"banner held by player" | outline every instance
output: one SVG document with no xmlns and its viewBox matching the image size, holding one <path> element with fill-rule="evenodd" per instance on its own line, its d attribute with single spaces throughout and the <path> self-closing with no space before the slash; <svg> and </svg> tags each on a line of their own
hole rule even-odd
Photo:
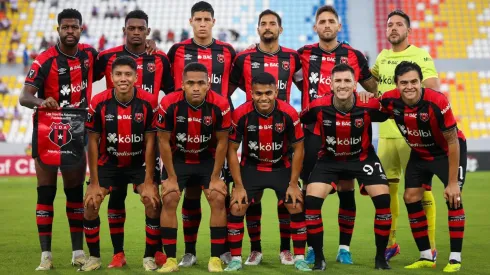
<svg viewBox="0 0 490 275">
<path fill-rule="evenodd" d="M 38 157 L 42 163 L 48 165 L 65 167 L 74 165 L 80 162 L 84 153 L 84 123 L 86 119 L 87 112 L 85 109 L 73 108 L 50 109 L 42 108 L 37 108 L 34 114 L 34 118 L 33 157 Z"/>
</svg>

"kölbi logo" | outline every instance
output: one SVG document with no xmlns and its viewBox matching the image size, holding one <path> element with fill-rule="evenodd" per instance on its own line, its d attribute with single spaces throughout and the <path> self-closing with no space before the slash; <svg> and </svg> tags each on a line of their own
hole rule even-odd
<svg viewBox="0 0 490 275">
<path fill-rule="evenodd" d="M 362 140 L 362 137 L 357 137 L 359 138 L 354 137 L 346 138 L 342 139 L 336 138 L 332 136 L 327 136 L 326 140 L 327 144 L 332 146 L 336 145 L 336 144 L 340 146 L 345 145 L 355 145 L 359 144 Z"/>
<path fill-rule="evenodd" d="M 430 131 L 426 131 L 420 130 L 422 129 L 416 130 L 410 129 L 404 125 L 397 124 L 402 134 L 410 136 L 421 137 L 430 137 L 432 136 Z"/>
<path fill-rule="evenodd" d="M 196 143 L 203 143 L 208 142 L 211 138 L 211 134 L 207 135 L 193 135 L 195 136 L 187 135 L 187 137 L 185 133 L 178 133 L 176 136 L 177 141 L 181 142 Z"/>
<path fill-rule="evenodd" d="M 283 146 L 283 142 L 279 143 L 276 143 L 276 142 L 261 144 L 263 143 L 258 143 L 255 141 L 249 141 L 249 143 L 248 145 L 251 150 L 257 150 L 264 151 L 281 150 Z"/>
<path fill-rule="evenodd" d="M 138 143 L 143 141 L 143 134 L 139 135 L 134 134 L 128 135 L 122 136 L 124 135 L 118 135 L 115 133 L 109 133 L 107 137 L 107 140 L 111 143 Z"/>
</svg>

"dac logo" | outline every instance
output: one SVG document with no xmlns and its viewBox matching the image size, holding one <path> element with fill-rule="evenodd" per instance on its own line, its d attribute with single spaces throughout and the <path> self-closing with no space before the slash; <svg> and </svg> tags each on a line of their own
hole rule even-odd
<svg viewBox="0 0 490 275">
<path fill-rule="evenodd" d="M 342 126 L 351 127 L 351 122 L 349 121 L 345 121 L 339 122 L 341 121 L 336 121 L 336 126 Z"/>
<path fill-rule="evenodd" d="M 118 119 L 121 120 L 130 120 L 132 119 L 132 115 L 118 115 Z"/>
<path fill-rule="evenodd" d="M 195 122 L 202 123 L 202 119 L 200 118 L 193 117 L 189 117 L 188 120 L 188 122 Z"/>
<path fill-rule="evenodd" d="M 212 59 L 212 55 L 198 55 L 198 59 L 210 60 Z"/>
<path fill-rule="evenodd" d="M 278 63 L 275 63 L 272 62 L 268 63 L 264 63 L 264 67 L 273 67 L 277 68 L 279 66 Z"/>
<path fill-rule="evenodd" d="M 61 147 L 69 143 L 72 139 L 71 129 L 71 125 L 68 123 L 64 124 L 66 123 L 59 122 L 61 123 L 52 123 L 50 127 L 51 128 L 51 132 L 49 134 L 49 138 L 51 142 L 52 142 L 59 147 Z"/>
</svg>

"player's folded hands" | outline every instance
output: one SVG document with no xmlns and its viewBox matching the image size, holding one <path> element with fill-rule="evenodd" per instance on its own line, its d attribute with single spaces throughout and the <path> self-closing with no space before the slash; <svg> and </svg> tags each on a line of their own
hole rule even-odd
<svg viewBox="0 0 490 275">
<path fill-rule="evenodd" d="M 103 191 L 100 185 L 92 183 L 93 184 L 89 184 L 84 198 L 84 207 L 88 209 L 89 205 L 93 205 L 94 209 L 98 209 L 100 206 L 105 196 Z"/>
<path fill-rule="evenodd" d="M 160 199 L 158 195 L 158 190 L 156 186 L 153 182 L 149 182 L 149 183 L 146 182 L 142 184 L 141 193 L 140 191 L 141 200 L 144 205 L 146 205 L 146 203 L 150 202 L 153 208 L 156 209 L 159 207 L 160 203 Z"/>
</svg>

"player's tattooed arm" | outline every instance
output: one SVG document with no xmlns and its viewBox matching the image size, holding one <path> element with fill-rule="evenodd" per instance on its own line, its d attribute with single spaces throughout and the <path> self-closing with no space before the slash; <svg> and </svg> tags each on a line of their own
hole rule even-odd
<svg viewBox="0 0 490 275">
<path fill-rule="evenodd" d="M 460 200 L 461 192 L 458 183 L 458 177 L 460 158 L 460 152 L 458 136 L 456 127 L 455 127 L 447 131 L 443 132 L 444 137 L 448 145 L 448 155 L 449 173 L 448 177 L 449 181 L 446 188 L 445 187 L 444 195 L 449 204 L 451 208 L 458 208 L 461 202 Z"/>
<path fill-rule="evenodd" d="M 378 88 L 377 82 L 375 78 L 374 77 L 370 77 L 370 78 L 365 80 L 360 83 L 363 88 L 368 92 L 372 94 L 376 97 L 378 96 L 377 88 Z"/>
<path fill-rule="evenodd" d="M 49 108 L 57 108 L 58 106 L 57 102 L 53 99 L 51 98 L 47 98 L 52 100 L 54 101 L 48 100 L 44 100 L 35 96 L 38 90 L 36 87 L 29 85 L 24 85 L 19 100 L 20 105 L 25 107 L 30 108 L 38 107 L 44 104 Z"/>
</svg>

